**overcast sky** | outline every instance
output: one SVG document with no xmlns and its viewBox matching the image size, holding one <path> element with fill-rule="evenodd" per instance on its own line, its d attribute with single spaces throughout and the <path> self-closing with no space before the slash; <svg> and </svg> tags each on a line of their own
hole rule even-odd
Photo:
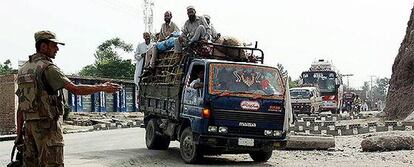
<svg viewBox="0 0 414 167">
<path fill-rule="evenodd" d="M 209 14 L 216 29 L 224 36 L 234 36 L 246 42 L 258 41 L 259 47 L 265 51 L 265 63 L 270 65 L 283 64 L 293 79 L 297 79 L 301 72 L 308 69 L 312 61 L 321 58 L 331 60 L 343 74 L 355 74 L 349 80 L 351 86 L 358 88 L 372 76 L 381 77 L 390 77 L 393 62 L 405 33 L 406 27 L 414 0 L 283 0 L 256 1 L 248 0 L 194 0 L 178 1 L 156 0 L 154 10 L 154 26 L 158 31 L 163 19 L 163 13 L 167 10 L 173 11 L 173 20 L 181 28 L 187 18 L 186 8 L 189 4 L 195 6 L 198 15 Z M 16 68 L 19 60 L 27 60 L 27 56 L 35 52 L 33 34 L 40 30 L 50 30 L 56 33 L 59 39 L 65 42 L 65 46 L 60 47 L 55 63 L 67 74 L 77 73 L 83 67 L 94 62 L 93 54 L 99 44 L 108 39 L 119 37 L 123 40 L 136 46 L 142 39 L 144 28 L 142 7 L 143 0 L 14 0 L 0 2 L 0 20 L 2 24 L 0 30 L 0 62 L 10 59 Z M 132 53 L 121 55 L 126 59 L 133 59 Z M 348 79 L 344 78 L 345 84 Z"/>
</svg>

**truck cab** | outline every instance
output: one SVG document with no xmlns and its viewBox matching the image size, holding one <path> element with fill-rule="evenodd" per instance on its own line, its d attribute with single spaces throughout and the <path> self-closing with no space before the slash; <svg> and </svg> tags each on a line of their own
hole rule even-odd
<svg viewBox="0 0 414 167">
<path fill-rule="evenodd" d="M 289 97 L 289 92 L 280 72 L 277 68 L 256 63 L 240 62 L 200 57 L 187 58 L 184 62 L 181 82 L 176 85 L 167 85 L 143 82 L 140 86 L 140 108 L 144 113 L 144 126 L 146 130 L 146 141 L 148 149 L 167 149 L 171 140 L 178 140 L 180 144 L 180 154 L 185 163 L 195 163 L 206 154 L 238 153 L 248 153 L 254 161 L 263 162 L 270 158 L 273 150 L 284 146 L 286 139 L 288 124 L 292 119 L 290 104 L 286 102 Z M 259 50 L 255 48 L 248 48 L 254 50 Z"/>
<path fill-rule="evenodd" d="M 291 88 L 290 91 L 291 100 L 293 113 L 298 114 L 312 114 L 317 113 L 320 111 L 320 107 L 322 102 L 322 98 L 320 95 L 319 89 L 316 87 L 299 87 L 297 88 Z"/>
</svg>

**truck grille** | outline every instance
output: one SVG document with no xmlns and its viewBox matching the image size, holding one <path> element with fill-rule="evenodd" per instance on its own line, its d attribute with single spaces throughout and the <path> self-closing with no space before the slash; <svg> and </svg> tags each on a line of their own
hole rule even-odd
<svg viewBox="0 0 414 167">
<path fill-rule="evenodd" d="M 256 128 L 242 127 L 229 127 L 228 131 L 229 135 L 238 135 L 242 134 L 247 135 L 260 136 L 264 136 L 264 131 L 265 130 Z"/>
<path fill-rule="evenodd" d="M 213 110 L 212 118 L 215 119 L 219 119 L 235 121 L 244 122 L 265 123 L 273 123 L 282 124 L 284 120 L 284 114 L 282 113 L 262 113 L 255 111 L 237 111 L 219 110 L 215 110 L 214 112 Z"/>
</svg>

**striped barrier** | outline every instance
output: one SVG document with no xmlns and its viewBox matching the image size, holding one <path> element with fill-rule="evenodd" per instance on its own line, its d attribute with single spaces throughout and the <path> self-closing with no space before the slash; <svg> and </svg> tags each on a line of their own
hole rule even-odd
<svg viewBox="0 0 414 167">
<path fill-rule="evenodd" d="M 364 124 L 356 124 L 340 125 L 336 125 L 336 121 L 325 121 L 321 119 L 309 117 L 303 117 L 301 120 L 297 120 L 294 125 L 291 125 L 289 129 L 290 132 L 301 132 L 306 134 L 310 134 L 331 135 L 336 136 L 353 135 L 371 133 L 375 132 L 396 131 L 409 131 L 413 130 L 414 122 L 407 122 L 389 121 L 385 121 L 384 124 L 380 124 L 377 122 L 371 122 Z"/>
<path fill-rule="evenodd" d="M 336 136 L 341 135 L 352 135 L 369 133 L 378 132 L 399 130 L 402 131 L 413 130 L 414 122 L 385 121 L 382 125 L 377 122 L 370 122 L 366 124 L 356 124 L 340 125 L 336 125 L 336 121 L 358 119 L 362 119 L 361 115 L 353 116 L 345 116 L 337 114 L 330 114 L 320 115 L 314 114 L 308 115 L 304 114 L 295 115 L 296 119 L 295 124 L 290 127 L 290 131 L 297 132 L 303 132 L 309 134 L 313 134 L 332 135 Z"/>
</svg>

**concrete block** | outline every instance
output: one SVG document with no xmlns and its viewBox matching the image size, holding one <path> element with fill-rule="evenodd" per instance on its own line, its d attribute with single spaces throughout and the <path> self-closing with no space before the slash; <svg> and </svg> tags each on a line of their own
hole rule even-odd
<svg viewBox="0 0 414 167">
<path fill-rule="evenodd" d="M 298 122 L 294 124 L 297 126 L 306 126 L 306 123 L 302 121 L 303 122 Z"/>
<path fill-rule="evenodd" d="M 320 130 L 330 130 L 330 128 L 325 126 L 321 126 L 317 128 Z M 334 128 L 333 127 L 333 129 L 334 129 Z"/>
<path fill-rule="evenodd" d="M 414 126 L 414 122 L 403 122 L 401 123 L 405 126 L 409 126 L 413 127 Z"/>
<path fill-rule="evenodd" d="M 333 121 L 325 121 L 324 124 L 324 126 L 335 126 L 335 122 Z"/>
<path fill-rule="evenodd" d="M 388 127 L 384 126 L 377 126 L 376 128 L 376 132 L 381 132 L 388 131 Z"/>
<path fill-rule="evenodd" d="M 327 135 L 339 136 L 337 135 L 339 135 L 338 130 L 327 130 Z"/>
<path fill-rule="evenodd" d="M 314 121 L 316 122 L 311 122 L 311 126 L 322 126 L 322 122 L 320 121 Z"/>
<path fill-rule="evenodd" d="M 385 126 L 397 126 L 397 121 L 385 121 Z"/>
<path fill-rule="evenodd" d="M 321 134 L 321 131 L 317 130 L 312 130 L 311 129 L 310 134 L 317 134 L 317 135 Z"/>
<path fill-rule="evenodd" d="M 361 124 L 350 124 L 349 127 L 349 129 L 352 129 L 361 127 Z"/>
<path fill-rule="evenodd" d="M 316 118 L 314 117 L 305 117 L 301 119 L 305 122 L 315 122 Z"/>
<path fill-rule="evenodd" d="M 335 126 L 336 131 L 337 130 L 339 129 L 343 130 L 348 129 L 347 125 L 338 125 L 340 126 Z"/>
<path fill-rule="evenodd" d="M 368 125 L 367 127 L 362 127 L 358 128 L 358 134 L 365 134 L 370 132 L 369 129 Z"/>
<path fill-rule="evenodd" d="M 335 147 L 335 140 L 333 136 L 316 136 L 318 135 L 313 136 L 309 135 L 310 136 L 300 135 L 291 135 L 287 137 L 287 140 L 286 149 L 301 150 L 324 150 Z"/>
<path fill-rule="evenodd" d="M 352 129 L 345 129 L 341 130 L 341 135 L 354 135 L 354 130 Z"/>
<path fill-rule="evenodd" d="M 393 126 L 393 130 L 404 131 L 406 130 L 406 127 L 404 126 L 399 125 L 394 127 Z"/>
<path fill-rule="evenodd" d="M 378 132 L 377 131 L 377 126 L 369 126 L 368 129 L 370 133 Z"/>
</svg>

